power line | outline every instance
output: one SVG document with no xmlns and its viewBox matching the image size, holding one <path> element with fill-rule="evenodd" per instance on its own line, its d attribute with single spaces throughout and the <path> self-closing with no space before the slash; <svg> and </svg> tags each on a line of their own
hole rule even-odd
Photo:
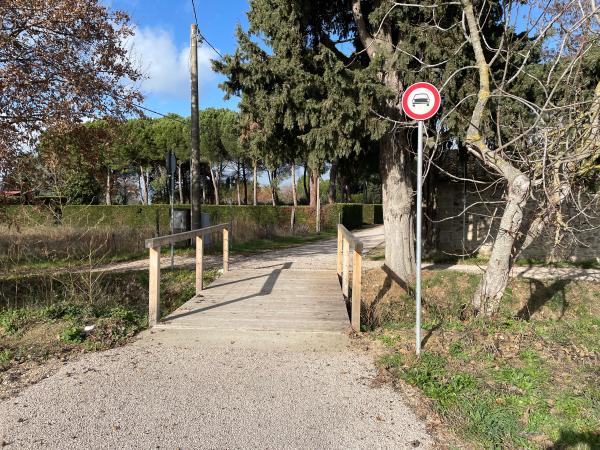
<svg viewBox="0 0 600 450">
<path fill-rule="evenodd" d="M 176 121 L 187 125 L 187 123 L 182 120 L 176 118 L 149 108 L 131 101 L 131 103 L 133 106 L 152 113 L 168 119 Z M 126 101 L 126 99 L 125 98 L 115 94 L 114 96 L 119 99 L 122 100 Z"/>
<path fill-rule="evenodd" d="M 181 120 L 169 115 L 165 114 L 159 112 L 143 106 L 135 103 L 131 103 L 136 107 L 147 111 L 165 118 L 179 122 L 183 124 L 187 125 L 187 123 Z"/>
<path fill-rule="evenodd" d="M 191 0 L 194 16 L 195 22 L 198 30 L 198 34 L 202 41 L 206 42 L 215 53 L 219 55 L 219 57 L 223 58 L 223 56 L 211 43 L 202 33 L 199 26 L 197 16 L 195 2 L 194 0 Z"/>
<path fill-rule="evenodd" d="M 198 26 L 198 21 L 196 11 L 195 1 L 193 0 L 191 0 L 192 3 L 194 16 L 196 25 Z"/>
<path fill-rule="evenodd" d="M 208 40 L 201 32 L 198 28 L 198 33 L 201 39 L 209 45 L 215 53 L 217 53 L 222 59 L 223 57 L 223 56 Z"/>
</svg>

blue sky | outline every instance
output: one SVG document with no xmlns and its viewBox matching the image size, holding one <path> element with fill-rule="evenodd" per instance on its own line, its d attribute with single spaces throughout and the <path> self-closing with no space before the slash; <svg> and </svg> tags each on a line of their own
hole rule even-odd
<svg viewBox="0 0 600 450">
<path fill-rule="evenodd" d="M 127 43 L 131 55 L 148 78 L 142 82 L 141 89 L 145 96 L 144 106 L 163 113 L 174 112 L 184 116 L 190 116 L 190 88 L 188 62 L 189 55 L 190 27 L 194 20 L 191 0 L 106 0 L 105 3 L 113 9 L 119 9 L 129 13 L 136 30 L 135 36 Z M 249 7 L 247 0 L 223 0 L 219 1 L 195 0 L 199 26 L 202 33 L 221 53 L 232 53 L 236 48 L 235 29 L 238 23 L 247 29 L 247 20 L 246 13 Z M 213 107 L 226 107 L 236 109 L 237 99 L 223 100 L 223 92 L 217 87 L 223 78 L 210 69 L 210 60 L 218 57 L 206 43 L 199 46 L 200 108 Z"/>
</svg>

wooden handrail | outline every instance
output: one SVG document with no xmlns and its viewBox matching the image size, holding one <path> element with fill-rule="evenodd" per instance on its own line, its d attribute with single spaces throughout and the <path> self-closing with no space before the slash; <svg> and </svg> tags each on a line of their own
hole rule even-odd
<svg viewBox="0 0 600 450">
<path fill-rule="evenodd" d="M 160 319 L 160 256 L 161 246 L 174 243 L 179 241 L 191 239 L 195 237 L 196 244 L 195 267 L 195 291 L 197 296 L 203 289 L 203 264 L 204 236 L 223 230 L 223 272 L 228 272 L 229 248 L 229 236 L 230 224 L 219 224 L 186 232 L 163 236 L 146 240 L 145 245 L 149 250 L 149 326 L 151 327 L 157 324 Z"/>
<path fill-rule="evenodd" d="M 216 225 L 198 229 L 185 232 L 162 236 L 154 238 L 146 239 L 145 244 L 145 248 L 155 248 L 185 240 L 188 240 L 198 236 L 202 236 L 220 231 L 229 228 L 229 224 L 225 223 Z"/>
<path fill-rule="evenodd" d="M 360 332 L 361 295 L 362 257 L 363 243 L 355 236 L 342 224 L 338 224 L 337 266 L 337 271 L 338 275 L 341 279 L 343 296 L 348 299 L 349 293 L 350 250 L 352 247 L 352 288 L 351 311 L 351 323 L 352 327 L 356 332 Z"/>
<path fill-rule="evenodd" d="M 362 252 L 363 243 L 351 232 L 343 225 L 342 224 L 338 224 L 338 233 L 341 233 L 344 239 L 348 241 L 352 247 L 359 247 Z"/>
</svg>

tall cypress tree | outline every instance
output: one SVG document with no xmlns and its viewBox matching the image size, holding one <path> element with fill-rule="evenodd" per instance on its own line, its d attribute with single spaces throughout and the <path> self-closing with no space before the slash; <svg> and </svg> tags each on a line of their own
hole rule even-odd
<svg viewBox="0 0 600 450">
<path fill-rule="evenodd" d="M 365 17 L 372 14 L 377 21 L 380 9 L 370 7 L 366 13 L 353 12 L 351 3 L 344 1 L 311 2 L 279 0 L 256 0 L 251 3 L 248 33 L 238 29 L 238 47 L 235 53 L 215 63 L 215 69 L 228 77 L 222 86 L 227 93 L 241 96 L 240 110 L 249 123 L 255 124 L 254 143 L 273 154 L 284 154 L 292 148 L 302 151 L 302 158 L 317 168 L 325 161 L 361 153 L 365 141 L 379 142 L 386 239 L 386 264 L 407 282 L 413 276 L 414 266 L 413 192 L 411 144 L 407 130 L 393 126 L 393 121 L 401 119 L 400 97 L 403 85 L 393 57 L 393 44 L 378 41 L 374 45 L 368 38 L 370 26 L 365 24 Z M 398 30 L 383 30 L 390 40 Z M 352 51 L 344 51 L 344 45 L 352 45 Z M 380 120 L 381 115 L 392 120 Z"/>
</svg>

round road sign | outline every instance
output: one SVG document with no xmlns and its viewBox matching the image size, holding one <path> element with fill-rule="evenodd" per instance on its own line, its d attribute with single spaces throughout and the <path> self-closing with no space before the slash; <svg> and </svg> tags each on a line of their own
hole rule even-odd
<svg viewBox="0 0 600 450">
<path fill-rule="evenodd" d="M 425 120 L 430 118 L 436 114 L 440 106 L 441 100 L 439 92 L 432 84 L 424 82 L 418 82 L 408 87 L 404 92 L 402 98 L 402 106 L 404 111 L 407 116 L 415 120 Z"/>
</svg>

